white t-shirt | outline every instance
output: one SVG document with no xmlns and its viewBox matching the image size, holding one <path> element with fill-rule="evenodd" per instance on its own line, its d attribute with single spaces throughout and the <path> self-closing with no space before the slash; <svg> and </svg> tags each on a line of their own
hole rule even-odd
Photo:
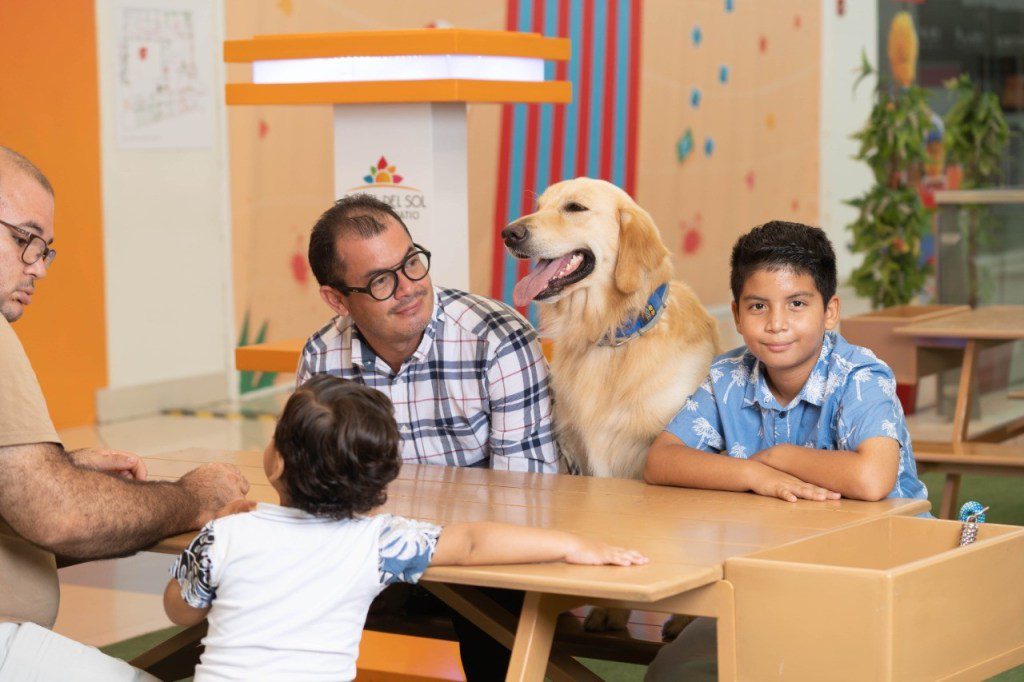
<svg viewBox="0 0 1024 682">
<path fill-rule="evenodd" d="M 204 639 L 205 650 L 195 673 L 195 680 L 354 680 L 361 633 L 371 601 L 389 584 L 400 582 L 415 583 L 426 569 L 433 554 L 441 527 L 387 514 L 340 521 L 316 517 L 297 509 L 262 503 L 253 512 L 225 517 L 208 523 L 172 566 L 172 573 L 181 586 L 182 598 L 197 609 L 211 605 L 208 634 Z"/>
</svg>

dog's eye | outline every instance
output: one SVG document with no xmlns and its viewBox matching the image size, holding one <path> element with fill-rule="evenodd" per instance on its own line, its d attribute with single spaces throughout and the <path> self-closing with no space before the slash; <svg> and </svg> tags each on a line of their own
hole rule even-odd
<svg viewBox="0 0 1024 682">
<path fill-rule="evenodd" d="M 584 206 L 575 202 L 571 202 L 563 206 L 563 210 L 567 212 L 583 212 L 589 210 Z"/>
</svg>

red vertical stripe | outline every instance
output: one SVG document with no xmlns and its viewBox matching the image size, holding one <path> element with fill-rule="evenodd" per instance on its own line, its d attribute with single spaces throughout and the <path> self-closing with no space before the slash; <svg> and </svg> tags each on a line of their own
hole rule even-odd
<svg viewBox="0 0 1024 682">
<path fill-rule="evenodd" d="M 560 104 L 553 107 L 553 118 L 550 169 L 549 177 L 552 184 L 562 180 L 562 159 L 564 152 L 564 136 L 566 105 Z M 557 0 L 559 4 L 556 35 L 560 37 L 567 37 L 569 33 L 569 0 Z M 568 61 L 558 61 L 555 65 L 555 80 L 562 81 L 566 80 Z"/>
<path fill-rule="evenodd" d="M 512 105 L 504 104 L 502 108 L 501 137 L 498 165 L 498 183 L 495 201 L 494 236 L 492 267 L 492 296 L 500 300 L 504 298 L 503 285 L 506 254 L 500 234 L 506 224 L 508 204 L 511 137 L 513 133 L 512 124 Z M 507 5 L 506 30 L 515 31 L 518 13 L 518 0 L 509 0 Z"/>
<path fill-rule="evenodd" d="M 614 105 L 616 98 L 616 73 L 617 33 L 617 0 L 608 0 L 606 10 L 607 14 L 605 48 L 604 99 L 602 106 L 603 112 L 602 117 L 600 175 L 603 179 L 611 181 L 612 177 L 612 160 L 614 148 L 614 133 L 615 129 L 614 112 Z"/>
<path fill-rule="evenodd" d="M 635 196 L 635 188 L 637 160 L 637 140 L 638 136 L 640 89 L 640 49 L 642 14 L 642 0 L 628 0 L 632 3 L 630 40 L 629 89 L 627 132 L 627 156 L 625 165 L 626 177 L 626 185 L 625 190 L 631 195 Z"/>
<path fill-rule="evenodd" d="M 583 0 L 582 6 L 583 16 L 582 44 L 580 54 L 581 62 L 579 89 L 579 99 L 577 103 L 578 117 L 577 135 L 579 142 L 577 147 L 576 176 L 586 175 L 588 144 L 589 114 L 591 90 L 591 73 L 593 21 L 593 0 Z"/>
<path fill-rule="evenodd" d="M 538 143 L 539 131 L 539 120 L 540 104 L 527 104 L 526 140 L 524 153 L 522 194 L 519 198 L 519 215 L 526 215 L 532 211 L 535 190 L 539 147 Z M 543 26 L 544 0 L 533 0 L 533 20 L 532 31 L 542 34 Z M 530 270 L 530 260 L 523 259 L 517 261 L 517 280 L 522 279 Z M 519 311 L 526 315 L 526 307 Z"/>
</svg>

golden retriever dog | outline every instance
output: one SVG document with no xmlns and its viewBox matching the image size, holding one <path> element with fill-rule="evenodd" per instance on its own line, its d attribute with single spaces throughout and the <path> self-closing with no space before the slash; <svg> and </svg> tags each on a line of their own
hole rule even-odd
<svg viewBox="0 0 1024 682">
<path fill-rule="evenodd" d="M 718 326 L 686 284 L 672 280 L 674 263 L 650 215 L 619 187 L 601 180 L 579 178 L 550 185 L 538 199 L 538 210 L 511 223 L 501 232 L 504 244 L 513 257 L 537 260 L 535 267 L 515 286 L 514 299 L 517 306 L 539 301 L 542 334 L 553 339 L 552 378 L 555 399 L 554 418 L 559 445 L 571 466 L 590 476 L 640 478 L 648 448 L 706 376 L 719 345 Z M 625 627 L 629 612 L 594 610 L 586 621 L 589 629 L 616 629 Z M 665 626 L 668 632 L 681 629 L 684 622 Z"/>
</svg>

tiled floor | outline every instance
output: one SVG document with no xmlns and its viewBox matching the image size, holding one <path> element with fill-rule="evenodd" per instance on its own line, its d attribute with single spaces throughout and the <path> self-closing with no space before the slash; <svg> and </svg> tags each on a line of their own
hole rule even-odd
<svg viewBox="0 0 1024 682">
<path fill-rule="evenodd" d="M 160 602 L 170 560 L 166 555 L 142 553 L 130 558 L 84 564 L 61 569 L 62 601 L 55 630 L 87 644 L 99 646 L 169 626 Z M 177 416 L 154 416 L 99 426 L 65 430 L 61 434 L 67 447 L 106 446 L 146 455 L 190 447 L 201 447 L 250 450 L 263 448 L 272 434 L 274 423 L 265 420 L 208 418 Z M 908 420 L 914 438 L 932 440 L 949 438 L 951 426 L 947 418 L 936 414 L 934 408 L 927 408 Z M 998 395 L 983 397 L 981 408 L 984 423 L 1024 415 L 1024 400 L 1009 401 Z M 279 412 L 288 394 L 286 388 L 244 403 L 247 409 Z M 238 410 L 238 405 L 212 405 L 208 409 L 223 411 Z"/>
</svg>

